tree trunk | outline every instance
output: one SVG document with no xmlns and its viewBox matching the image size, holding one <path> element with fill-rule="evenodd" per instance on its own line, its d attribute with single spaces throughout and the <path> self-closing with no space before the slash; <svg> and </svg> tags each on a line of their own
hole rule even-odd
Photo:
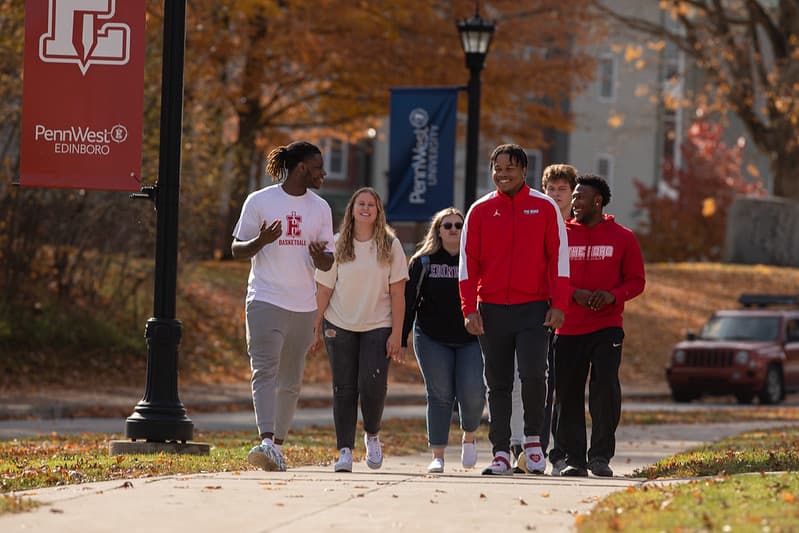
<svg viewBox="0 0 799 533">
<path fill-rule="evenodd" d="M 796 201 L 799 201 L 799 149 L 795 149 L 791 151 L 783 147 L 780 154 L 773 156 L 771 167 L 773 178 L 773 195 Z"/>
<path fill-rule="evenodd" d="M 249 36 L 250 45 L 243 59 L 243 68 L 241 78 L 241 101 L 236 110 L 238 117 L 238 134 L 233 153 L 232 176 L 229 177 L 229 199 L 227 206 L 226 216 L 221 217 L 222 230 L 216 242 L 221 242 L 223 232 L 227 232 L 228 239 L 239 216 L 242 205 L 252 187 L 257 187 L 259 180 L 255 178 L 262 169 L 258 168 L 259 157 L 256 141 L 263 111 L 261 103 L 263 81 L 266 75 L 266 65 L 260 49 L 264 45 L 268 27 L 268 21 L 262 14 L 249 21 Z M 222 250 L 224 258 L 231 257 L 230 250 L 228 246 Z"/>
</svg>

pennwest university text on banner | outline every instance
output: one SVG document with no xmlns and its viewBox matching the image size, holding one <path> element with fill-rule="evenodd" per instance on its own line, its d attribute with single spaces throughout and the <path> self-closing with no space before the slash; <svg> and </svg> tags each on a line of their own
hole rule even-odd
<svg viewBox="0 0 799 533">
<path fill-rule="evenodd" d="M 145 35 L 145 0 L 25 0 L 25 41 L 20 176 L 20 186 L 135 191 L 140 189 L 141 176 Z"/>
<path fill-rule="evenodd" d="M 385 214 L 389 220 L 412 221 L 428 221 L 435 212 L 453 204 L 455 136 L 458 87 L 445 87 L 441 88 L 395 88 L 391 90 L 390 118 L 389 179 L 389 196 Z"/>
</svg>

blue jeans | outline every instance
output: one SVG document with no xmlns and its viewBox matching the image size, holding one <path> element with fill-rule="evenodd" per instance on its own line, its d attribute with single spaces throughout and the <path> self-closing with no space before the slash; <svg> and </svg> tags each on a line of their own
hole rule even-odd
<svg viewBox="0 0 799 533">
<path fill-rule="evenodd" d="M 380 429 L 387 391 L 387 377 L 389 365 L 386 349 L 386 342 L 391 332 L 391 328 L 387 327 L 361 332 L 355 332 L 343 329 L 324 319 L 323 324 L 324 340 L 330 361 L 333 383 L 333 411 L 337 442 L 337 448 L 354 448 L 357 422 L 358 401 L 360 400 L 364 431 L 369 434 L 377 434 Z"/>
<path fill-rule="evenodd" d="M 461 429 L 466 432 L 474 432 L 479 426 L 484 408 L 485 388 L 483 380 L 483 360 L 479 344 L 476 340 L 470 343 L 458 345 L 446 344 L 435 341 L 415 326 L 414 331 L 414 350 L 425 382 L 427 399 L 427 424 L 429 447 L 440 448 L 447 446 L 454 402 L 457 397 Z"/>
</svg>

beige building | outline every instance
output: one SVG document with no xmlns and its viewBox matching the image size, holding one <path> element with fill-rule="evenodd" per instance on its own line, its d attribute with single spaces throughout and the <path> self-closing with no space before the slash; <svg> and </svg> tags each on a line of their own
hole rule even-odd
<svg viewBox="0 0 799 533">
<path fill-rule="evenodd" d="M 638 33 L 619 23 L 609 21 L 606 37 L 592 47 L 597 61 L 597 71 L 594 82 L 571 102 L 575 128 L 568 136 L 567 160 L 581 171 L 602 175 L 610 182 L 613 198 L 606 211 L 615 215 L 620 223 L 635 229 L 646 215 L 634 207 L 639 197 L 633 180 L 657 187 L 665 194 L 670 194 L 661 181 L 664 158 L 673 157 L 677 167 L 681 166 L 681 146 L 687 129 L 696 118 L 696 109 L 689 103 L 695 87 L 699 86 L 701 78 L 689 59 L 671 43 Z M 746 145 L 743 165 L 763 177 L 766 185 L 770 190 L 768 161 L 747 138 L 747 133 L 736 116 L 712 117 L 725 125 L 724 140 L 728 146 L 735 145 L 742 137 Z M 672 24 L 671 19 L 659 9 L 657 2 L 642 2 L 638 0 L 606 0 L 615 11 L 668 26 Z"/>
<path fill-rule="evenodd" d="M 597 62 L 595 80 L 572 99 L 570 110 L 574 119 L 574 127 L 570 133 L 552 132 L 550 148 L 544 150 L 532 149 L 528 151 L 528 184 L 538 187 L 542 168 L 551 163 L 570 163 L 583 173 L 593 173 L 606 177 L 611 187 L 613 198 L 606 210 L 621 223 L 635 230 L 647 215 L 635 207 L 639 196 L 633 181 L 660 188 L 664 194 L 674 193 L 664 188 L 661 179 L 664 158 L 671 157 L 680 165 L 680 146 L 697 112 L 687 102 L 699 79 L 686 57 L 674 45 L 636 32 L 618 23 L 610 21 L 603 37 L 591 47 Z M 385 196 L 388 192 L 388 120 L 379 129 L 375 139 L 371 183 Z M 626 0 L 607 0 L 615 10 L 663 24 L 671 22 L 654 1 Z M 454 204 L 463 208 L 463 184 L 466 116 L 459 116 L 455 171 Z M 488 156 L 496 141 L 481 138 L 477 196 L 494 189 L 488 169 Z M 751 142 L 746 142 L 744 167 L 755 166 L 769 187 L 768 163 Z M 725 141 L 731 146 L 747 134 L 735 117 L 726 117 Z M 524 139 L 503 139 L 502 142 L 517 142 L 525 146 Z M 489 110 L 483 108 L 483 118 Z"/>
</svg>

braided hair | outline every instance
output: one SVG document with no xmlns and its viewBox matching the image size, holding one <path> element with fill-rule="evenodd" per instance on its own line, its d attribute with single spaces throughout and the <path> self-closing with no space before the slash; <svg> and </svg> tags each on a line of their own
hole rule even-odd
<svg viewBox="0 0 799 533">
<path fill-rule="evenodd" d="M 283 182 L 299 163 L 308 159 L 308 158 L 321 153 L 320 149 L 312 143 L 305 141 L 295 141 L 288 145 L 279 147 L 272 150 L 267 156 L 266 172 L 272 177 L 273 182 Z"/>
</svg>

